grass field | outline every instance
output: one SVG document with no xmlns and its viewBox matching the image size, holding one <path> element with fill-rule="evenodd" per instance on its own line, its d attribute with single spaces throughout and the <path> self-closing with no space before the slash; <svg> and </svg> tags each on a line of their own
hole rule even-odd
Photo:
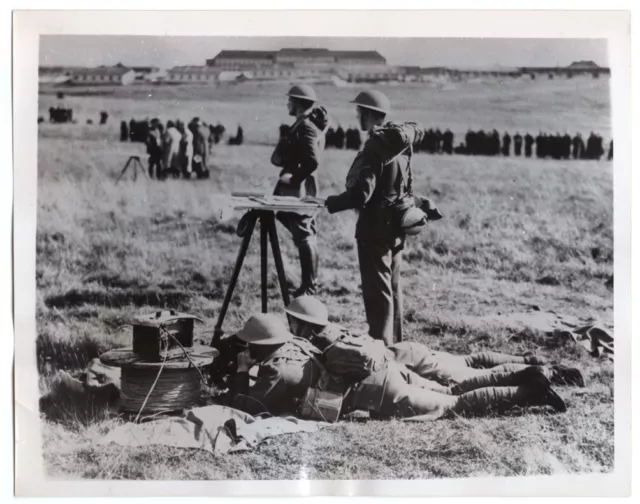
<svg viewBox="0 0 640 504">
<path fill-rule="evenodd" d="M 54 422 L 43 418 L 45 462 L 51 475 L 78 478 L 235 479 L 379 479 L 606 472 L 614 468 L 613 364 L 591 358 L 575 346 L 553 342 L 533 332 L 522 335 L 501 327 L 462 321 L 463 316 L 521 311 L 533 305 L 573 315 L 612 319 L 613 294 L 606 284 L 613 276 L 612 164 L 607 162 L 415 155 L 416 192 L 430 196 L 446 216 L 407 245 L 403 274 L 407 339 L 423 342 L 434 348 L 458 353 L 490 348 L 516 354 L 532 348 L 551 361 L 577 365 L 584 371 L 587 388 L 557 387 L 569 410 L 560 416 L 530 409 L 502 417 L 409 424 L 394 421 L 347 422 L 316 434 L 289 435 L 269 442 L 252 453 L 222 457 L 157 447 L 126 450 L 93 446 L 92 439 L 121 421 L 98 409 L 87 422 L 72 415 Z M 127 343 L 130 336 L 123 324 L 130 314 L 165 306 L 197 314 L 206 320 L 197 337 L 209 341 L 239 244 L 235 231 L 238 216 L 226 223 L 213 220 L 214 194 L 273 184 L 278 171 L 267 163 L 279 124 L 289 120 L 284 113 L 284 85 L 229 89 L 181 88 L 121 89 L 107 96 L 67 96 L 64 101 L 81 120 L 77 125 L 41 125 L 38 146 L 37 299 L 38 363 L 43 393 L 57 369 L 78 370 L 104 350 Z M 490 83 L 458 83 L 442 88 L 387 89 L 398 110 L 391 119 L 411 120 L 463 134 L 468 127 L 505 130 L 598 133 L 610 138 L 608 81 L 577 79 L 567 81 Z M 117 142 L 119 121 L 142 116 L 189 119 L 195 115 L 233 127 L 242 123 L 249 146 L 216 148 L 211 180 L 113 183 L 129 154 L 144 151 L 141 145 Z M 320 295 L 336 321 L 357 330 L 365 327 L 353 235 L 354 214 L 320 215 Z M 253 242 L 225 325 L 228 330 L 238 329 L 251 313 L 259 311 L 257 239 Z M 354 152 L 328 150 L 319 178 L 324 195 L 340 191 Z M 338 122 L 352 124 L 353 109 L 344 104 L 356 91 L 319 86 L 318 93 Z M 297 256 L 288 236 L 280 235 L 288 269 L 297 274 Z M 103 127 L 83 123 L 103 109 L 110 112 L 110 124 Z M 270 273 L 271 308 L 281 313 L 274 271 Z M 54 95 L 41 94 L 40 115 L 58 101 Z M 537 279 L 553 276 L 559 285 L 540 285 Z"/>
</svg>

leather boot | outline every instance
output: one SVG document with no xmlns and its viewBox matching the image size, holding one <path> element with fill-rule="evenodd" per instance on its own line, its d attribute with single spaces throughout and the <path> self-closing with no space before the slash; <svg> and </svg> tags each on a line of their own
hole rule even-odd
<svg viewBox="0 0 640 504">
<path fill-rule="evenodd" d="M 292 294 L 294 298 L 304 295 L 310 295 L 312 296 L 316 294 L 316 283 L 318 264 L 317 244 L 313 242 L 304 242 L 298 246 L 301 270 L 301 283 L 300 288 Z"/>
<path fill-rule="evenodd" d="M 534 352 L 530 351 L 526 351 L 522 356 L 524 359 L 524 363 L 528 365 L 544 365 L 545 363 L 544 359 L 534 353 Z"/>
<path fill-rule="evenodd" d="M 566 412 L 566 406 L 563 400 L 549 387 L 544 387 L 537 384 L 517 387 L 490 387 L 474 390 L 461 395 L 452 410 L 458 414 L 468 416 L 477 416 L 486 415 L 492 412 L 503 412 L 515 406 L 537 406 L 550 405 L 557 411 Z"/>
<path fill-rule="evenodd" d="M 550 382 L 540 367 L 531 366 L 518 371 L 512 372 L 487 373 L 476 377 L 470 378 L 450 387 L 450 393 L 454 395 L 459 395 L 474 390 L 487 387 L 504 387 L 526 385 L 538 385 L 542 387 L 550 387 Z"/>
<path fill-rule="evenodd" d="M 579 369 L 561 365 L 553 365 L 550 369 L 550 379 L 552 384 L 567 385 L 574 385 L 582 388 L 585 387 L 584 377 L 583 376 Z"/>
</svg>

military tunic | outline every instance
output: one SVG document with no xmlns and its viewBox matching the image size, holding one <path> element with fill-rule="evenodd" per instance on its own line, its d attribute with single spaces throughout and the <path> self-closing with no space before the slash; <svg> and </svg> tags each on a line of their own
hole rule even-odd
<svg viewBox="0 0 640 504">
<path fill-rule="evenodd" d="M 394 213 L 389 204 L 407 194 L 410 182 L 409 162 L 413 146 L 420 146 L 426 133 L 411 122 L 401 125 L 402 134 L 393 129 L 394 123 L 388 123 L 372 130 L 363 148 L 354 159 L 347 176 L 346 189 L 342 194 L 327 197 L 326 205 L 330 214 L 354 208 L 358 213 L 355 236 L 357 245 L 365 310 L 371 337 L 385 341 L 386 346 L 402 340 L 402 293 L 400 275 L 404 237 L 396 221 Z M 391 130 L 393 134 L 381 135 L 381 130 Z"/>
<path fill-rule="evenodd" d="M 308 354 L 321 354 L 318 350 L 306 340 L 299 338 L 295 338 L 280 347 L 260 363 L 257 375 L 254 384 L 250 385 L 249 372 L 239 372 L 232 376 L 230 387 L 230 406 L 253 415 L 268 413 L 272 415 L 296 414 L 299 408 L 299 404 L 309 387 L 314 386 L 320 377 L 321 370 Z"/>
<path fill-rule="evenodd" d="M 271 159 L 272 164 L 281 168 L 280 177 L 286 174 L 292 175 L 289 183 L 278 182 L 274 191 L 274 195 L 299 197 L 308 196 L 318 196 L 319 192 L 316 172 L 320 165 L 322 155 L 325 145 L 325 133 L 310 119 L 311 112 L 297 119 L 290 129 L 288 135 L 280 140 L 273 153 Z M 301 266 L 301 286 L 307 294 L 314 294 L 316 289 L 317 263 L 317 228 L 315 216 L 288 212 L 277 212 L 276 217 L 291 234 L 294 244 L 298 248 Z"/>
</svg>

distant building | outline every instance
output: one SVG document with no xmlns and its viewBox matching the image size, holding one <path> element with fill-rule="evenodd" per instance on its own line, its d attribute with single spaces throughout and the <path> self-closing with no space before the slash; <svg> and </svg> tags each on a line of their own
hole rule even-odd
<svg viewBox="0 0 640 504">
<path fill-rule="evenodd" d="M 206 66 L 223 69 L 238 69 L 256 67 L 272 66 L 275 62 L 275 51 L 269 51 L 223 50 L 218 55 L 211 59 L 206 60 Z"/>
<path fill-rule="evenodd" d="M 319 65 L 324 66 L 335 64 L 335 56 L 328 49 L 320 48 L 283 48 L 276 53 L 276 62 L 279 64 L 289 64 L 295 66 L 315 66 Z"/>
<path fill-rule="evenodd" d="M 321 74 L 319 69 L 311 67 L 299 68 L 284 66 L 273 66 L 275 67 L 257 69 L 252 72 L 252 78 L 256 80 L 281 80 L 292 79 L 299 80 L 320 78 Z"/>
<path fill-rule="evenodd" d="M 345 66 L 350 65 L 386 65 L 387 63 L 385 58 L 376 51 L 331 51 L 336 64 Z"/>
<path fill-rule="evenodd" d="M 228 70 L 238 70 L 271 67 L 306 67 L 329 68 L 336 66 L 369 65 L 386 65 L 386 59 L 376 51 L 334 51 L 324 48 L 283 48 L 277 51 L 247 51 L 223 50 L 213 58 L 206 60 L 206 66 L 221 68 Z"/>
<path fill-rule="evenodd" d="M 337 76 L 348 82 L 357 83 L 370 83 L 384 81 L 393 81 L 404 80 L 405 72 L 402 67 L 392 67 L 384 65 L 361 65 L 357 66 L 352 66 L 336 69 Z"/>
<path fill-rule="evenodd" d="M 610 75 L 610 69 L 606 67 L 601 67 L 592 61 L 576 61 L 565 67 L 521 67 L 520 70 L 523 74 L 527 74 L 531 77 L 548 75 L 551 79 L 552 76 L 559 76 L 572 77 L 578 75 L 589 75 L 595 78 L 599 77 L 601 75 Z"/>
<path fill-rule="evenodd" d="M 75 84 L 92 85 L 127 85 L 133 82 L 135 78 L 135 71 L 122 65 L 108 67 L 104 66 L 92 68 L 79 68 L 72 71 L 71 83 Z"/>
<path fill-rule="evenodd" d="M 135 72 L 135 80 L 140 81 L 145 80 L 149 80 L 155 75 L 159 74 L 160 70 L 158 67 L 152 66 L 133 66 L 129 67 Z"/>
<path fill-rule="evenodd" d="M 79 68 L 77 67 L 51 66 L 40 66 L 38 69 L 39 83 L 44 84 L 62 84 L 70 82 L 72 80 L 73 72 Z"/>
<path fill-rule="evenodd" d="M 220 69 L 210 67 L 190 66 L 178 66 L 167 70 L 165 81 L 169 83 L 206 84 L 216 83 L 221 73 Z"/>
</svg>

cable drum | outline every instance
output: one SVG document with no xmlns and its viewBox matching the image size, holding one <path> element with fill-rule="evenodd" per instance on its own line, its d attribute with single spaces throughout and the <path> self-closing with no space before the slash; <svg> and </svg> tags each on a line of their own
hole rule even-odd
<svg viewBox="0 0 640 504">
<path fill-rule="evenodd" d="M 131 412 L 152 413 L 163 411 L 175 411 L 192 407 L 198 403 L 201 396 L 202 384 L 200 375 L 194 368 L 186 369 L 163 369 L 158 377 L 158 371 L 150 369 L 123 368 L 121 375 L 121 406 L 123 410 Z M 157 378 L 157 383 L 152 387 Z"/>
<path fill-rule="evenodd" d="M 183 410 L 197 405 L 201 396 L 204 379 L 201 369 L 210 365 L 219 354 L 215 348 L 199 345 L 187 348 L 182 347 L 176 352 L 168 352 L 162 362 L 149 362 L 129 348 L 114 349 L 101 355 L 100 359 L 104 365 L 121 367 L 121 409 L 128 412 L 138 413 L 138 418 L 143 413 L 154 413 Z"/>
</svg>

